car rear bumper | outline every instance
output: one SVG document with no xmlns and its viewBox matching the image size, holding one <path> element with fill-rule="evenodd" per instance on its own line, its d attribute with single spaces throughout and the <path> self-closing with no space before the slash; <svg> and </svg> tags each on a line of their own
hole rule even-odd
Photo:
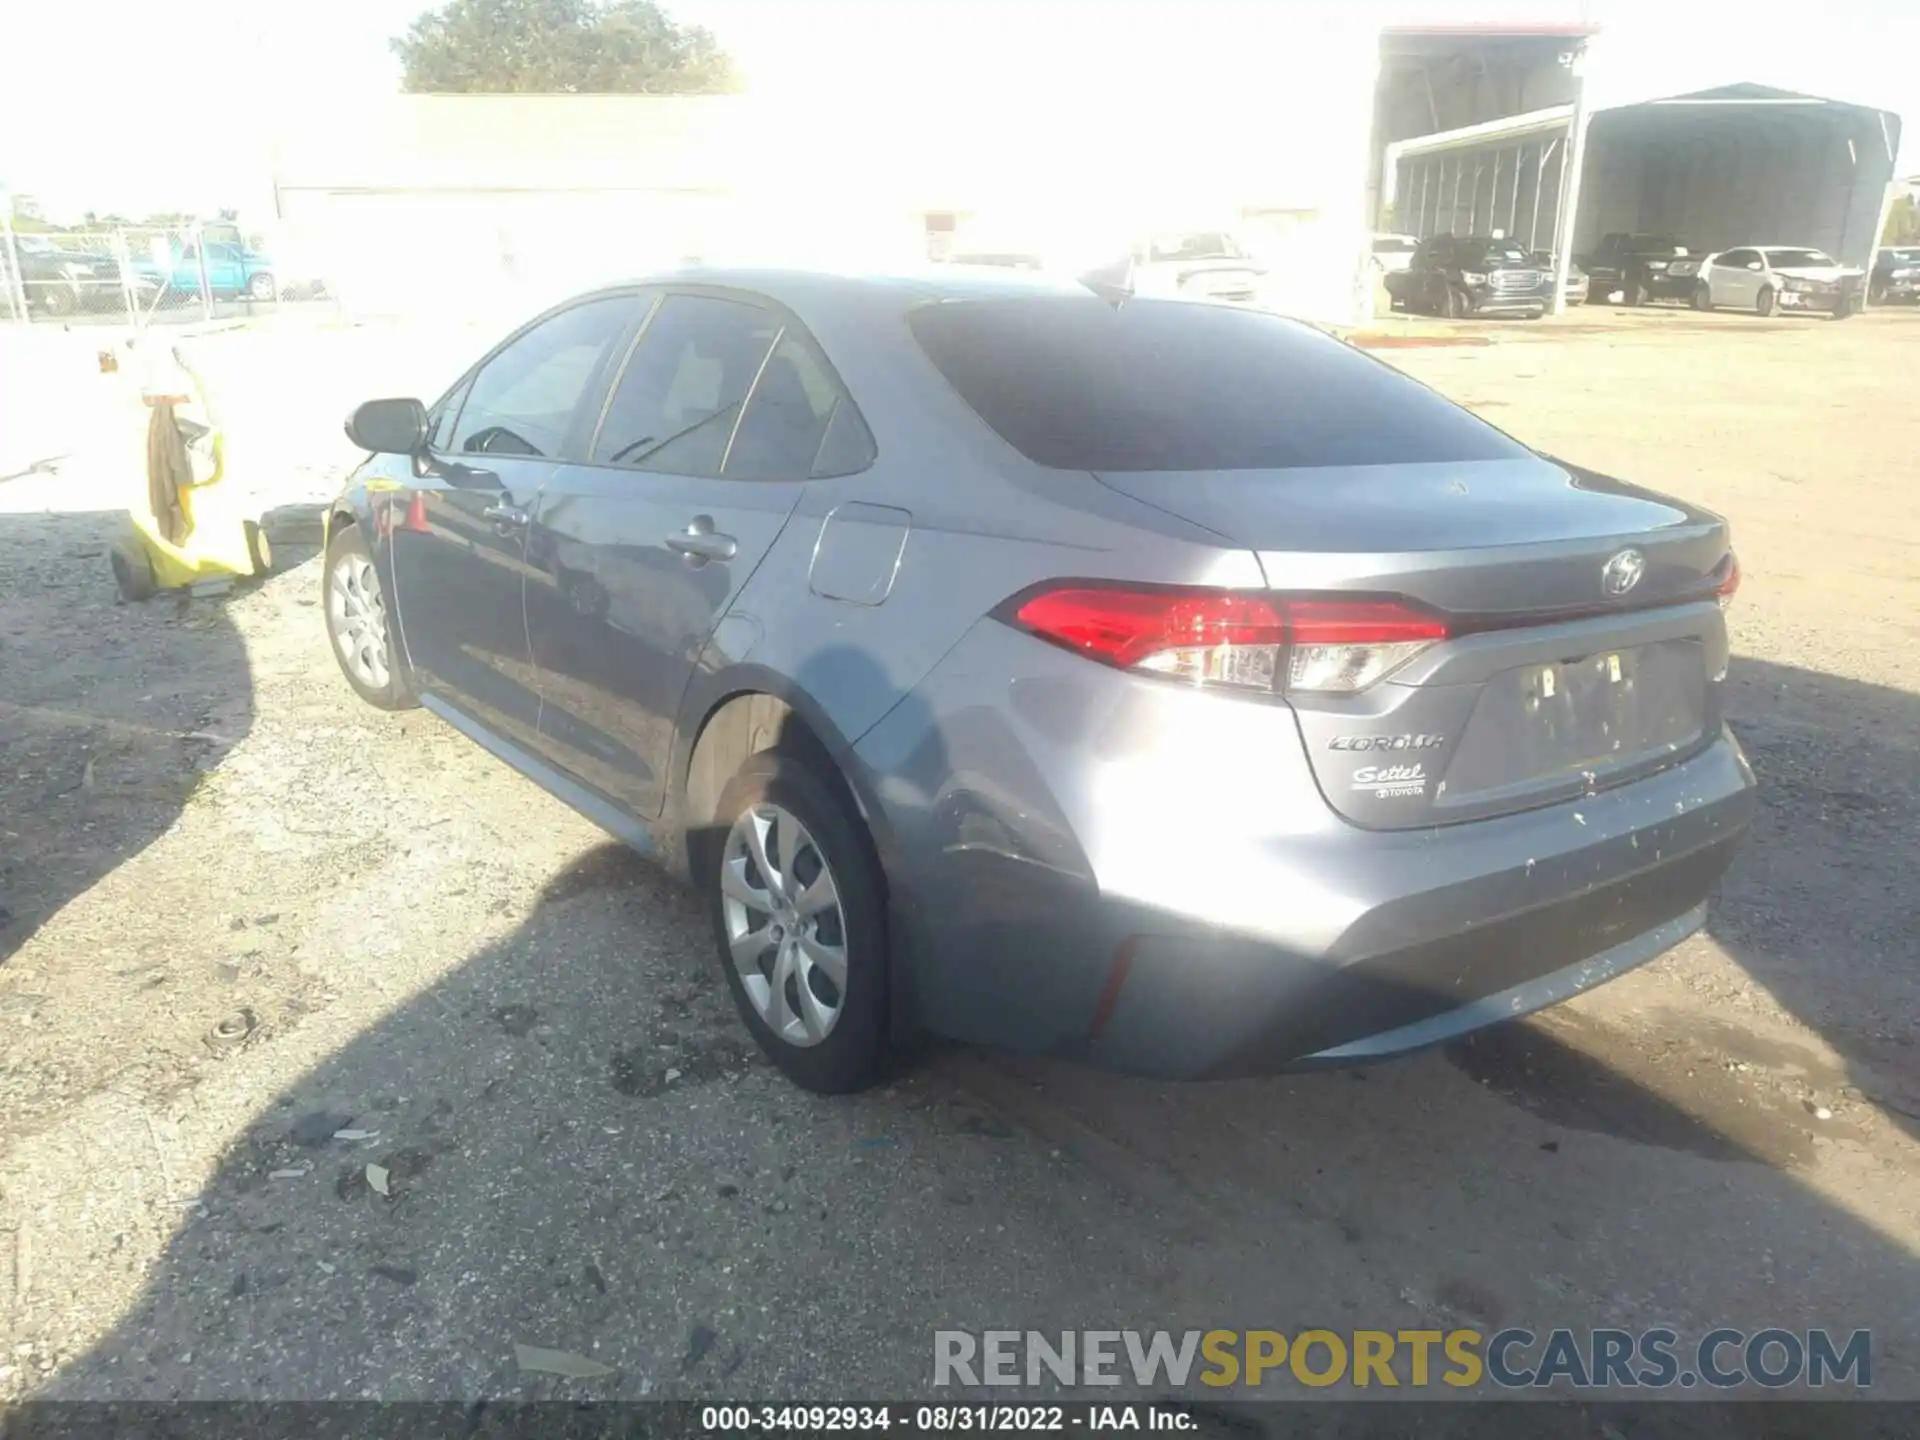
<svg viewBox="0 0 1920 1440">
<path fill-rule="evenodd" d="M 966 1041 L 1065 1055 L 1136 1073 L 1188 1079 L 1377 1059 L 1430 1045 L 1586 990 L 1664 952 L 1704 923 L 1707 901 L 1752 817 L 1752 773 L 1729 732 L 1671 770 L 1574 802 L 1445 828 L 1365 832 L 1333 816 L 1314 785 L 1290 710 L 1257 702 L 1226 701 L 1115 673 L 988 622 L 856 746 L 897 848 L 888 858 L 912 1008 L 929 1030 Z"/>
</svg>

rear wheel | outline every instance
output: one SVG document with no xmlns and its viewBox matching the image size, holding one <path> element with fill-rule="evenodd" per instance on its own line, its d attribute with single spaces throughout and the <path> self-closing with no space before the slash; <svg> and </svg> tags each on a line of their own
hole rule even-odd
<svg viewBox="0 0 1920 1440">
<path fill-rule="evenodd" d="M 1698 311 L 1709 311 L 1713 309 L 1712 293 L 1709 285 L 1704 281 L 1699 281 L 1694 288 L 1691 299 L 1692 307 Z"/>
<path fill-rule="evenodd" d="M 1755 303 L 1755 313 L 1763 318 L 1772 314 L 1775 303 L 1775 295 L 1773 289 L 1769 287 L 1763 287 L 1758 293 Z"/>
<path fill-rule="evenodd" d="M 250 277 L 247 288 L 248 297 L 256 301 L 270 301 L 276 298 L 277 293 L 274 278 L 270 273 L 260 272 Z"/>
<path fill-rule="evenodd" d="M 54 284 L 43 287 L 40 297 L 40 306 L 46 315 L 57 318 L 72 315 L 78 308 L 76 295 L 64 285 Z"/>
<path fill-rule="evenodd" d="M 142 601 L 152 597 L 157 591 L 157 585 L 150 558 L 144 548 L 136 544 L 118 544 L 110 551 L 110 563 L 117 587 L 122 599 L 128 602 Z"/>
<path fill-rule="evenodd" d="M 264 530 L 256 521 L 244 521 L 244 532 L 248 555 L 254 577 L 262 579 L 272 571 L 272 551 L 270 542 Z"/>
<path fill-rule="evenodd" d="M 380 577 L 358 525 L 338 528 L 329 540 L 325 557 L 323 598 L 329 640 L 343 674 L 356 693 L 369 704 L 388 711 L 410 708 L 418 703 L 399 663 Z"/>
<path fill-rule="evenodd" d="M 791 1081 L 816 1093 L 848 1093 L 881 1079 L 886 1053 L 886 920 L 880 871 L 869 846 L 824 778 L 797 756 L 769 753 L 749 759 L 722 794 L 709 840 L 697 846 L 700 880 L 710 911 L 718 957 L 737 1008 L 762 1050 Z"/>
</svg>

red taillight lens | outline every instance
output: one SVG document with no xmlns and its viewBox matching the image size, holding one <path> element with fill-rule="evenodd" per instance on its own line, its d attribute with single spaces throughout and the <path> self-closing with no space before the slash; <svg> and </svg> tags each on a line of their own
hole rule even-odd
<svg viewBox="0 0 1920 1440">
<path fill-rule="evenodd" d="M 1716 593 L 1720 604 L 1723 609 L 1729 606 L 1739 588 L 1742 577 L 1741 568 L 1736 554 L 1730 551 L 1724 564 L 1725 572 L 1716 587 Z"/>
<path fill-rule="evenodd" d="M 1043 590 L 1021 602 L 1011 618 L 1035 634 L 1119 668 L 1244 689 L 1350 693 L 1366 687 L 1449 633 L 1443 619 L 1395 601 L 1333 597 L 1293 598 L 1201 589 L 1134 590 L 1119 587 L 1087 586 Z"/>
</svg>

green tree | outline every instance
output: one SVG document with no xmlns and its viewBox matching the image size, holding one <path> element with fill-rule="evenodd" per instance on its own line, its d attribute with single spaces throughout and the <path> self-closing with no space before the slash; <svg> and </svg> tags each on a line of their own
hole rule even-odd
<svg viewBox="0 0 1920 1440">
<path fill-rule="evenodd" d="M 441 8 L 418 16 L 405 35 L 389 43 L 403 63 L 403 89 L 415 93 L 606 93 L 683 94 L 727 92 L 737 88 L 731 61 L 707 29 L 676 24 L 653 0 L 452 0 Z"/>
<path fill-rule="evenodd" d="M 1912 194 L 1907 194 L 1896 200 L 1889 212 L 1886 227 L 1880 243 L 1890 246 L 1907 246 L 1920 244 L 1920 201 Z"/>
</svg>

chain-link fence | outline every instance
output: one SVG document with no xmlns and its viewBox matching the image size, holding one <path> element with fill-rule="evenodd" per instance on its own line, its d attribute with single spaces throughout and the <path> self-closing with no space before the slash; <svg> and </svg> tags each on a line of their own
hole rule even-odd
<svg viewBox="0 0 1920 1440">
<path fill-rule="evenodd" d="M 0 314 L 17 321 L 146 324 L 252 315 L 287 302 L 325 300 L 329 291 L 321 278 L 288 272 L 264 237 L 246 235 L 230 223 L 172 227 L 128 227 L 22 233 L 9 226 L 0 235 Z"/>
</svg>

